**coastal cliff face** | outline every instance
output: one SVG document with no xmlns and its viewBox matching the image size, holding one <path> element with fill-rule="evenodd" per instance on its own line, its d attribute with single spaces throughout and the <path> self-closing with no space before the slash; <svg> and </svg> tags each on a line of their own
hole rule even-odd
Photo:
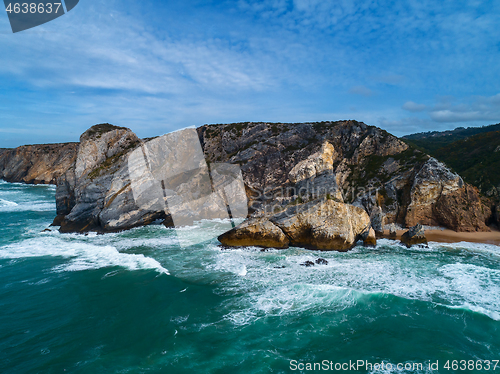
<svg viewBox="0 0 500 374">
<path fill-rule="evenodd" d="M 74 164 L 78 147 L 78 143 L 62 143 L 58 144 L 28 145 L 12 149 L 0 149 L 0 179 L 10 182 L 19 182 L 31 184 L 56 184 L 59 177 L 64 174 Z"/>
<path fill-rule="evenodd" d="M 71 168 L 59 178 L 56 193 L 57 215 L 53 225 L 61 225 L 60 232 L 86 232 L 90 231 L 105 232 L 112 232 L 149 224 L 156 219 L 164 216 L 164 212 L 158 212 L 140 211 L 136 205 L 131 190 L 127 159 L 129 154 L 140 145 L 140 140 L 130 129 L 104 124 L 94 126 L 82 134 L 75 162 Z"/>
<path fill-rule="evenodd" d="M 410 146 L 383 130 L 354 121 L 291 124 L 243 123 L 240 124 L 204 126 L 198 129 L 206 156 L 212 162 L 240 163 L 245 181 L 249 189 L 250 209 L 257 214 L 268 215 L 295 205 L 325 197 L 363 208 L 371 218 L 373 228 L 380 233 L 385 224 L 396 223 L 409 227 L 419 223 L 427 225 L 440 225 L 459 231 L 487 231 L 486 221 L 491 214 L 491 209 L 482 203 L 476 189 L 464 183 L 461 177 L 433 158 Z M 453 196 L 463 194 L 462 190 L 467 190 L 467 197 L 454 199 L 454 208 L 444 212 L 444 204 Z"/>
<path fill-rule="evenodd" d="M 249 204 L 250 220 L 221 238 L 226 245 L 254 245 L 282 247 L 297 245 L 314 248 L 345 250 L 373 231 L 380 233 L 386 224 L 397 223 L 410 227 L 416 224 L 439 225 L 459 231 L 487 231 L 486 220 L 495 215 L 479 193 L 443 164 L 381 129 L 354 121 L 289 124 L 281 123 L 245 123 L 222 125 L 205 125 L 196 130 L 208 164 L 230 163 L 240 165 Z M 56 183 L 57 216 L 53 223 L 63 232 L 114 232 L 148 224 L 162 219 L 167 226 L 173 223 L 162 196 L 145 196 L 151 204 L 139 204 L 132 188 L 146 182 L 141 176 L 143 164 L 131 162 L 131 155 L 155 147 L 155 139 L 140 140 L 130 129 L 105 124 L 93 126 L 82 135 L 79 144 L 70 144 L 21 147 L 15 150 L 0 150 L 0 176 L 6 180 L 36 183 Z M 326 204 L 333 213 L 314 220 L 315 213 L 305 213 L 323 209 Z M 152 172 L 163 165 L 151 165 Z M 339 223 L 333 217 L 342 217 Z"/>
</svg>

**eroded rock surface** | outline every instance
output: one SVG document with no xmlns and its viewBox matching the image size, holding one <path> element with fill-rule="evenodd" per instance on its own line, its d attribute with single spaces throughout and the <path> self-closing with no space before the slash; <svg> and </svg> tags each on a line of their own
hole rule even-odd
<svg viewBox="0 0 500 374">
<path fill-rule="evenodd" d="M 370 220 L 366 212 L 361 208 L 331 200 L 320 199 L 307 203 L 293 206 L 280 213 L 266 217 L 262 217 L 250 219 L 227 233 L 220 236 L 219 240 L 225 245 L 237 246 L 256 245 L 267 247 L 285 247 L 285 245 L 275 245 L 286 242 L 290 245 L 314 249 L 345 251 L 353 247 L 357 240 L 361 239 L 362 235 L 370 230 Z M 271 245 L 266 245 L 272 237 Z M 285 241 L 282 236 L 287 237 Z"/>
<path fill-rule="evenodd" d="M 56 184 L 58 178 L 71 168 L 75 161 L 78 147 L 78 143 L 62 143 L 58 144 L 28 145 L 12 149 L 0 149 L 0 179 L 10 182 L 19 182 L 31 184 Z"/>
</svg>

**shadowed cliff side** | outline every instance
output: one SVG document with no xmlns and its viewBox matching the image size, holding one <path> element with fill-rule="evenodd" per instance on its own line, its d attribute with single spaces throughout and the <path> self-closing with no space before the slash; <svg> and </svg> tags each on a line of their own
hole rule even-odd
<svg viewBox="0 0 500 374">
<path fill-rule="evenodd" d="M 0 178 L 8 182 L 15 182 L 33 184 L 56 184 L 59 177 L 65 173 L 74 164 L 78 147 L 78 143 L 61 143 L 57 144 L 27 145 L 12 149 L 0 149 Z"/>
</svg>

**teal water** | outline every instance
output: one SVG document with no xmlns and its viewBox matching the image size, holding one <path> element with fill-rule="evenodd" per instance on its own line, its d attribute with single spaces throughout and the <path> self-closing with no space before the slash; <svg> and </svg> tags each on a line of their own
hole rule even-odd
<svg viewBox="0 0 500 374">
<path fill-rule="evenodd" d="M 256 248 L 221 250 L 216 239 L 188 248 L 179 247 L 174 230 L 154 225 L 116 234 L 86 236 L 43 231 L 55 216 L 54 187 L 0 183 L 0 373 L 284 373 L 321 371 L 294 370 L 289 361 L 316 363 L 326 360 L 336 363 L 363 360 L 373 363 L 425 363 L 424 368 L 403 370 L 361 367 L 357 372 L 441 372 L 480 372 L 476 370 L 448 370 L 443 367 L 447 360 L 500 360 L 500 247 L 471 243 L 445 244 L 431 243 L 429 248 L 407 249 L 389 241 L 380 241 L 376 248 L 357 247 L 349 253 L 315 252 L 297 249 L 262 251 Z M 202 222 L 196 227 L 183 229 L 188 235 L 209 237 L 220 222 Z M 299 264 L 320 257 L 327 259 L 329 264 L 304 267 Z M 428 363 L 437 361 L 440 369 L 428 368 Z"/>
</svg>

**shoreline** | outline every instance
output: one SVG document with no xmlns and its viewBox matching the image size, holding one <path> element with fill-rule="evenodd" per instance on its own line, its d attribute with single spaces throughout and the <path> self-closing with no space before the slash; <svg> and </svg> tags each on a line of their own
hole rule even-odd
<svg viewBox="0 0 500 374">
<path fill-rule="evenodd" d="M 500 231 L 493 229 L 489 232 L 458 232 L 448 229 L 432 229 L 428 230 L 425 230 L 425 236 L 429 242 L 452 243 L 467 242 L 489 244 L 500 246 Z M 389 235 L 389 230 L 384 230 L 384 235 L 380 238 L 401 240 L 402 234 L 408 230 L 396 230 L 397 234 L 396 238 L 391 238 Z"/>
</svg>

